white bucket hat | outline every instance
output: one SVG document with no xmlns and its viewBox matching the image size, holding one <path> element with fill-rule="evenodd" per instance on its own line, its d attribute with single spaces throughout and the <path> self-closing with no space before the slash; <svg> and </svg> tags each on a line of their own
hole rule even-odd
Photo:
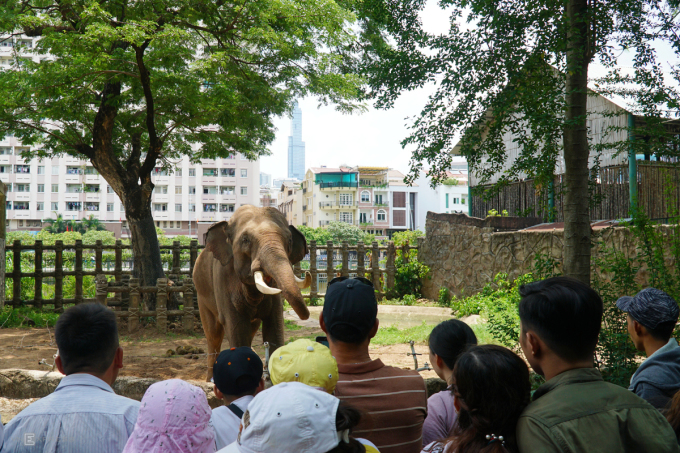
<svg viewBox="0 0 680 453">
<path fill-rule="evenodd" d="M 220 451 L 226 453 L 261 453 L 265 452 L 288 453 L 315 453 L 326 452 L 336 447 L 342 437 L 346 437 L 346 433 L 338 433 L 336 427 L 336 415 L 340 399 L 299 382 L 284 382 L 259 393 L 251 402 L 242 420 L 243 427 L 238 440 Z"/>
</svg>

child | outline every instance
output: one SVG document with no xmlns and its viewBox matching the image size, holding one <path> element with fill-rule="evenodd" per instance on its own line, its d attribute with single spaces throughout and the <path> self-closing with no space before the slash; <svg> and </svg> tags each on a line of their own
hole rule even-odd
<svg viewBox="0 0 680 453">
<path fill-rule="evenodd" d="M 432 395 L 428 400 L 428 414 L 423 426 L 423 445 L 427 445 L 436 440 L 443 439 L 451 435 L 456 419 L 456 413 L 454 407 L 454 397 L 451 391 L 451 378 L 455 364 L 459 356 L 468 348 L 477 344 L 477 339 L 471 328 L 465 323 L 459 320 L 451 319 L 438 324 L 432 331 L 429 337 L 430 363 L 439 377 L 447 382 L 448 386 L 446 390 Z"/>
<path fill-rule="evenodd" d="M 514 453 L 518 452 L 515 433 L 518 418 L 530 400 L 530 385 L 528 368 L 524 361 L 510 350 L 496 345 L 484 345 L 473 347 L 460 356 L 454 367 L 452 380 L 458 419 L 451 437 L 441 442 L 434 442 L 426 446 L 423 452 L 441 453 L 457 452 Z"/>
<path fill-rule="evenodd" d="M 123 451 L 125 453 L 215 453 L 214 433 L 209 424 L 211 413 L 204 390 L 179 379 L 173 379 L 155 383 L 148 388 L 142 399 L 138 417 L 133 431 Z"/>
<path fill-rule="evenodd" d="M 214 409 L 210 421 L 215 431 L 215 437 L 217 449 L 221 449 L 233 442 L 238 435 L 241 418 L 256 394 L 264 389 L 263 364 L 259 356 L 249 347 L 240 347 L 222 351 L 218 357 L 213 367 L 214 394 L 226 404 Z"/>
<path fill-rule="evenodd" d="M 269 364 L 270 377 L 274 385 L 284 382 L 300 382 L 327 392 L 333 395 L 338 379 L 338 368 L 336 360 L 332 355 L 329 348 L 320 343 L 305 339 L 300 339 L 279 348 L 272 354 Z"/>
</svg>

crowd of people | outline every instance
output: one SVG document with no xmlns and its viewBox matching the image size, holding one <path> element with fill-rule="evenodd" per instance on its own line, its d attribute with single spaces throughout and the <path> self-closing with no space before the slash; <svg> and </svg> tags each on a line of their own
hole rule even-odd
<svg viewBox="0 0 680 453">
<path fill-rule="evenodd" d="M 53 393 L 25 408 L 0 431 L 0 452 L 119 453 L 155 452 L 286 453 L 405 453 L 680 452 L 680 347 L 672 335 L 680 314 L 675 299 L 652 287 L 616 303 L 627 315 L 630 340 L 647 358 L 632 377 L 629 390 L 604 381 L 594 362 L 604 308 L 600 295 L 583 283 L 563 276 L 521 286 L 519 343 L 523 357 L 499 345 L 478 345 L 474 332 L 465 322 L 452 319 L 435 326 L 429 338 L 430 360 L 436 373 L 449 387 L 427 398 L 426 384 L 417 372 L 388 366 L 370 356 L 369 345 L 379 328 L 378 311 L 374 288 L 366 278 L 340 278 L 330 281 L 319 321 L 329 344 L 299 339 L 274 351 L 268 365 L 272 386 L 266 389 L 262 359 L 248 346 L 221 351 L 213 367 L 214 393 L 225 404 L 212 410 L 202 389 L 176 378 L 150 385 L 141 402 L 116 395 L 112 387 L 123 364 L 123 351 L 119 344 L 115 314 L 102 305 L 86 304 L 69 308 L 60 317 L 54 331 L 58 348 L 57 367 L 65 376 Z M 546 379 L 533 393 L 529 368 Z"/>
</svg>

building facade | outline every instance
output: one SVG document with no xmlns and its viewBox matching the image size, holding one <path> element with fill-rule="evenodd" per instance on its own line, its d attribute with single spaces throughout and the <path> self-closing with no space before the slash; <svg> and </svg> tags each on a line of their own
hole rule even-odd
<svg viewBox="0 0 680 453">
<path fill-rule="evenodd" d="M 327 226 L 330 222 L 339 221 L 355 225 L 359 225 L 357 202 L 358 180 L 359 172 L 354 169 L 346 167 L 339 168 L 313 167 L 308 169 L 302 186 L 303 210 L 303 219 L 302 224 L 313 228 Z"/>
<path fill-rule="evenodd" d="M 288 138 L 288 178 L 300 180 L 304 179 L 305 175 L 305 144 L 302 140 L 302 113 L 298 104 L 296 103 L 293 111 L 293 115 L 291 123 L 291 134 Z"/>
<path fill-rule="evenodd" d="M 302 225 L 303 213 L 303 191 L 301 187 L 301 183 L 286 183 L 281 185 L 278 195 L 278 209 L 283 213 L 287 220 L 289 225 L 298 226 Z"/>
<path fill-rule="evenodd" d="M 358 207 L 359 213 L 359 224 L 364 231 L 376 235 L 377 240 L 387 237 L 387 231 L 390 226 L 391 217 L 390 212 L 389 185 L 389 180 L 388 175 L 390 170 L 386 167 L 356 167 L 359 172 Z"/>
</svg>

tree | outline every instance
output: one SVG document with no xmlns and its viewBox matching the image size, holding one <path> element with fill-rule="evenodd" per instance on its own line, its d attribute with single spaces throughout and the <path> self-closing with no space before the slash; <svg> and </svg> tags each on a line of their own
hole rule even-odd
<svg viewBox="0 0 680 453">
<path fill-rule="evenodd" d="M 46 231 L 50 233 L 56 234 L 65 232 L 67 229 L 67 223 L 63 218 L 61 214 L 57 214 L 56 218 L 52 219 L 46 219 L 45 221 L 48 225 L 43 228 Z"/>
<path fill-rule="evenodd" d="M 336 245 L 340 245 L 343 241 L 347 241 L 349 245 L 356 245 L 360 240 L 369 245 L 376 237 L 365 232 L 355 225 L 348 224 L 344 222 L 336 222 L 329 223 L 328 227 L 322 227 L 314 228 L 302 225 L 296 228 L 304 235 L 308 243 L 315 239 L 318 245 L 326 245 L 327 241 L 332 241 Z"/>
<path fill-rule="evenodd" d="M 627 97 L 629 110 L 646 117 L 644 140 L 634 141 L 635 151 L 669 153 L 677 138 L 668 138 L 660 123 L 677 115 L 680 97 L 673 87 L 678 78 L 677 65 L 669 63 L 665 75 L 662 61 L 657 55 L 659 42 L 671 48 L 677 58 L 679 52 L 677 2 L 646 0 L 631 2 L 613 2 L 578 0 L 523 2 L 487 0 L 450 0 L 439 3 L 450 10 L 451 26 L 448 35 L 432 36 L 422 29 L 418 14 L 425 2 L 415 0 L 407 4 L 400 3 L 393 13 L 397 19 L 388 28 L 396 44 L 387 57 L 366 69 L 373 90 L 380 95 L 377 106 L 389 108 L 401 92 L 435 81 L 437 89 L 412 125 L 411 134 L 401 144 L 414 147 L 408 180 L 415 180 L 427 161 L 432 165 L 427 174 L 436 182 L 446 179 L 445 171 L 451 167 L 451 151 L 459 139 L 460 153 L 467 158 L 471 170 L 482 184 L 499 174 L 499 182 L 485 195 L 492 195 L 511 180 L 533 178 L 538 189 L 552 184 L 559 155 L 564 157 L 564 197 L 563 212 L 565 221 L 564 270 L 566 274 L 590 282 L 590 251 L 589 186 L 597 179 L 597 164 L 592 174 L 587 164 L 605 150 L 604 145 L 588 143 L 587 110 L 589 66 L 594 60 L 604 67 L 606 74 L 594 81 L 599 92 Z M 502 136 L 510 130 L 515 137 L 520 152 L 513 162 L 509 162 Z M 628 152 L 629 143 L 620 142 L 608 145 L 615 152 Z M 621 65 L 632 65 L 633 71 L 621 72 Z M 605 133 L 622 132 L 621 128 L 611 127 Z"/>
<path fill-rule="evenodd" d="M 362 109 L 362 79 L 355 73 L 360 61 L 373 58 L 371 48 L 382 44 L 379 17 L 363 10 L 363 3 L 305 0 L 278 2 L 274 0 L 194 2 L 188 0 L 84 1 L 3 0 L 0 10 L 0 34 L 22 34 L 40 38 L 32 51 L 40 56 L 39 63 L 23 57 L 18 48 L 12 70 L 0 71 L 0 138 L 10 133 L 27 145 L 39 145 L 22 156 L 44 158 L 66 154 L 89 160 L 122 200 L 131 233 L 135 272 L 147 285 L 164 275 L 151 211 L 152 173 L 157 166 L 172 170 L 173 161 L 187 154 L 194 162 L 239 152 L 252 159 L 268 153 L 266 146 L 275 138 L 272 117 L 290 112 L 294 99 L 310 95 L 317 96 L 322 104 L 335 103 L 343 113 Z"/>
<path fill-rule="evenodd" d="M 84 233 L 90 231 L 102 231 L 106 230 L 105 226 L 101 223 L 99 219 L 95 218 L 94 215 L 90 215 L 89 217 L 82 220 L 82 223 L 85 229 Z"/>
</svg>

